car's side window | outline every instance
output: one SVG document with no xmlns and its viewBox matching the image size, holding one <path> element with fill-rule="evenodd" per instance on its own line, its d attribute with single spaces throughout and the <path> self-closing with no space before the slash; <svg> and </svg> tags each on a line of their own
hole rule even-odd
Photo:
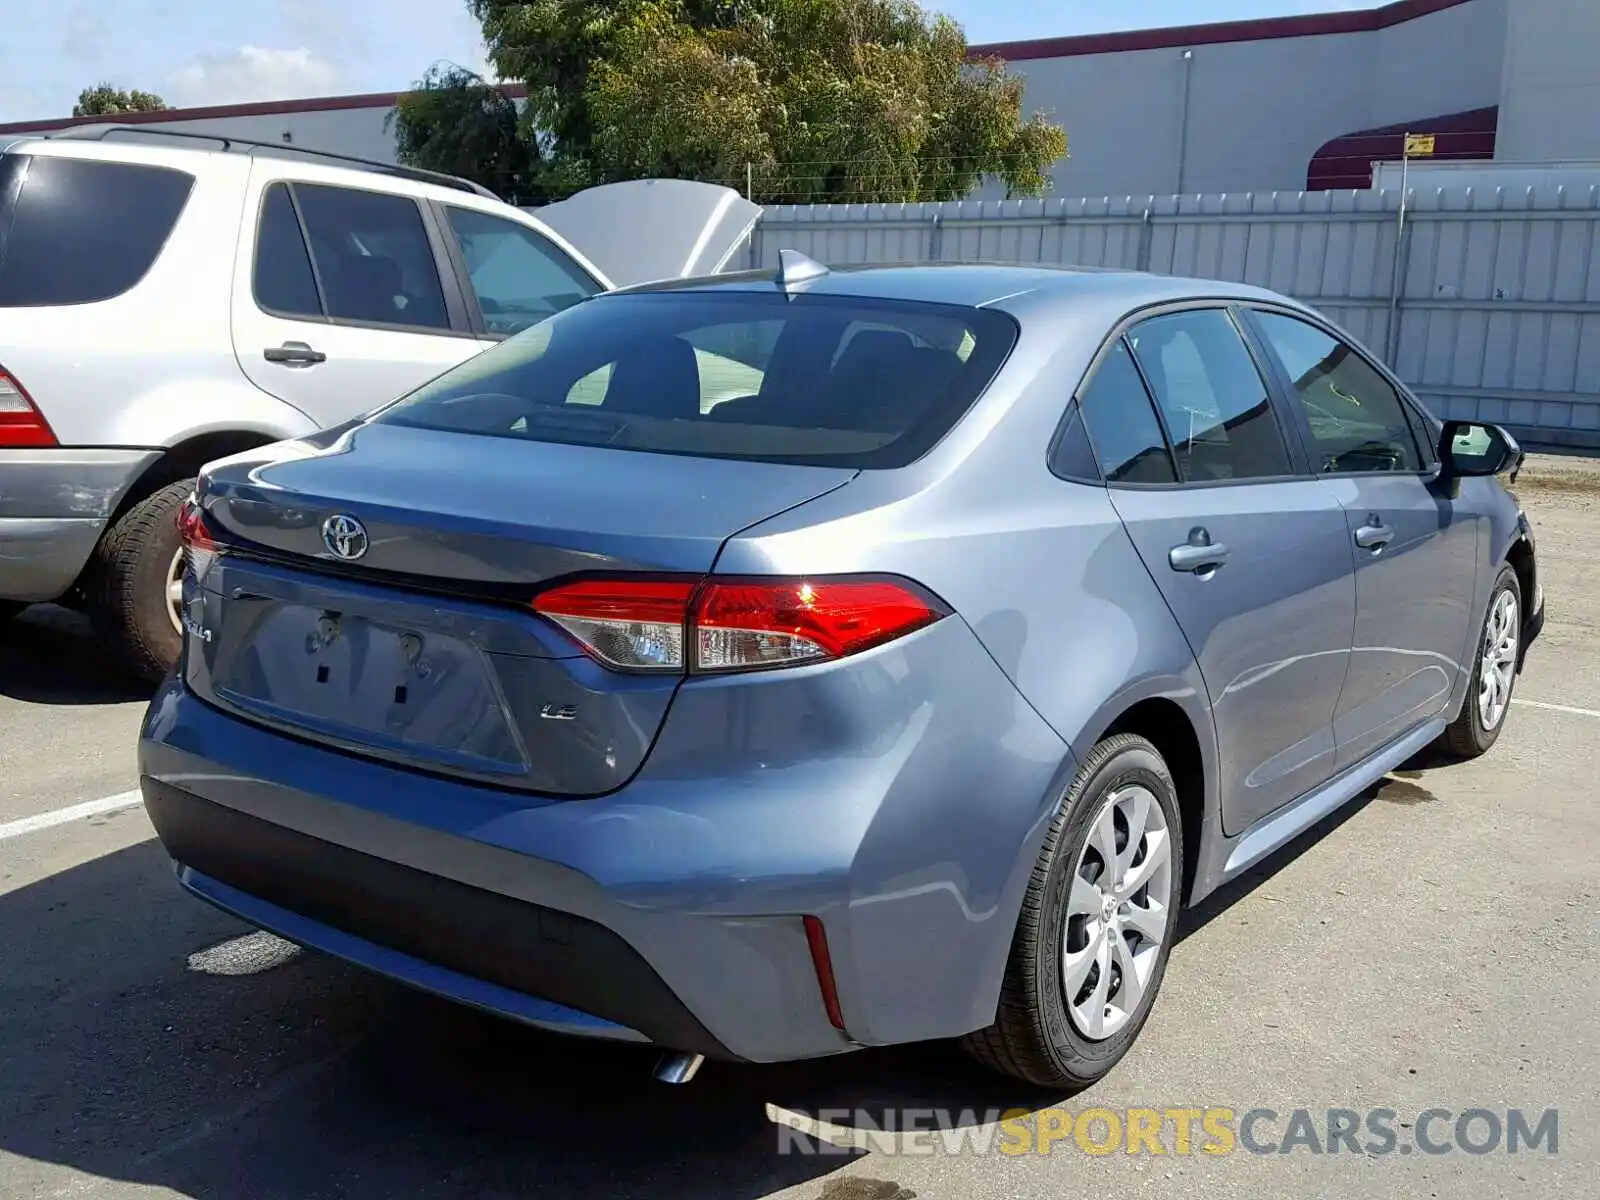
<svg viewBox="0 0 1600 1200">
<path fill-rule="evenodd" d="M 156 262 L 187 203 L 195 179 L 187 173 L 166 167 L 24 154 L 0 156 L 0 293 L 0 309 L 97 303 L 121 296 L 137 285 Z"/>
<path fill-rule="evenodd" d="M 332 321 L 413 328 L 425 331 L 449 330 L 451 326 L 434 253 L 416 202 L 404 197 L 323 185 L 278 183 L 268 188 L 264 197 L 255 265 L 255 294 L 263 308 L 292 316 L 323 317 Z M 298 229 L 303 224 L 315 270 L 311 285 L 317 301 L 313 308 L 301 260 L 308 248 Z"/>
<path fill-rule="evenodd" d="M 1181 479 L 1188 484 L 1285 476 L 1293 473 L 1287 448 L 1272 407 L 1267 385 L 1226 309 L 1212 308 L 1170 313 L 1145 320 L 1131 330 L 1127 337 L 1165 419 Z"/>
<path fill-rule="evenodd" d="M 1109 483 L 1171 484 L 1177 479 L 1169 449 L 1151 401 L 1124 341 L 1120 338 L 1104 356 L 1076 401 L 1104 478 Z"/>
<path fill-rule="evenodd" d="M 302 317 L 320 320 L 325 316 L 299 220 L 287 185 L 275 182 L 265 191 L 258 230 L 253 282 L 256 303 L 266 311 L 292 317 Z"/>
<path fill-rule="evenodd" d="M 1314 470 L 1330 475 L 1382 471 L 1416 472 L 1422 470 L 1425 460 L 1415 435 L 1413 421 L 1396 391 L 1357 351 L 1314 325 L 1281 313 L 1259 310 L 1253 314 L 1267 345 L 1287 373 L 1310 426 Z"/>
<path fill-rule="evenodd" d="M 461 250 L 488 334 L 511 335 L 602 290 L 599 284 L 551 242 L 526 225 L 472 210 L 449 205 L 446 210 L 450 227 Z"/>
<path fill-rule="evenodd" d="M 1100 483 L 1102 478 L 1084 420 L 1081 405 L 1074 399 L 1068 406 L 1063 422 L 1052 447 L 1049 465 L 1051 472 L 1061 478 L 1077 482 Z"/>
</svg>

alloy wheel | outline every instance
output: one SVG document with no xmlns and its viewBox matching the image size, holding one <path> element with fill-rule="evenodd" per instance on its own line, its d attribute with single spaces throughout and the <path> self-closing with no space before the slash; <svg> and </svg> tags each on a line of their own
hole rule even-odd
<svg viewBox="0 0 1600 1200">
<path fill-rule="evenodd" d="M 1092 819 L 1071 881 L 1062 958 L 1063 987 L 1071 1020 L 1081 1036 L 1093 1041 L 1111 1037 L 1139 1013 L 1160 958 L 1173 892 L 1171 839 L 1163 809 L 1150 789 L 1133 784 L 1110 793 Z"/>
<path fill-rule="evenodd" d="M 1509 704 L 1516 668 L 1519 639 L 1519 604 L 1516 594 L 1510 589 L 1500 592 L 1495 599 L 1486 623 L 1479 676 L 1478 708 L 1480 721 L 1485 731 L 1495 730 L 1503 719 Z"/>
<path fill-rule="evenodd" d="M 181 635 L 183 631 L 181 617 L 184 578 L 186 565 L 184 549 L 180 548 L 169 565 L 165 585 L 166 612 L 173 629 Z"/>
</svg>

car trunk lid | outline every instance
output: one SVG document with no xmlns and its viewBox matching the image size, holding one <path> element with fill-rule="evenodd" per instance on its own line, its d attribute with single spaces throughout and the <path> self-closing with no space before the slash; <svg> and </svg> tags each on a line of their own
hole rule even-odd
<svg viewBox="0 0 1600 1200">
<path fill-rule="evenodd" d="M 703 572 L 709 570 L 724 540 L 742 529 L 840 486 L 856 474 L 852 469 L 819 468 L 570 445 L 374 423 L 215 463 L 206 482 L 207 513 L 224 534 L 325 567 L 436 580 L 454 587 L 487 584 L 533 585 L 577 571 L 612 570 Z M 367 549 L 358 559 L 341 559 L 323 539 L 323 524 L 338 514 L 355 518 L 367 531 Z"/>
<path fill-rule="evenodd" d="M 186 679 L 196 693 L 242 716 L 344 749 L 507 787 L 565 795 L 601 794 L 626 782 L 642 763 L 679 683 L 676 674 L 626 674 L 604 669 L 555 626 L 534 614 L 528 601 L 552 580 L 586 572 L 707 573 L 729 535 L 844 484 L 856 472 L 525 442 L 383 425 L 367 425 L 213 463 L 201 488 L 205 519 L 226 552 L 209 558 L 185 599 Z M 364 529 L 365 550 L 344 559 L 324 526 L 343 516 Z"/>
</svg>

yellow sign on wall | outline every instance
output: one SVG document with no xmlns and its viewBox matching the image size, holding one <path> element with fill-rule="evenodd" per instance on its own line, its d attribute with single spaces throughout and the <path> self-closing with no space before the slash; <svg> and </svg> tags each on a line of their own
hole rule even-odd
<svg viewBox="0 0 1600 1200">
<path fill-rule="evenodd" d="M 1425 157 L 1434 155 L 1436 140 L 1435 135 L 1406 134 L 1404 151 L 1405 157 Z"/>
</svg>

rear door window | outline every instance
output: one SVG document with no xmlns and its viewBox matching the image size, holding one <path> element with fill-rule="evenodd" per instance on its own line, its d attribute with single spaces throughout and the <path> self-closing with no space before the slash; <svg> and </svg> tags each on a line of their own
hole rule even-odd
<svg viewBox="0 0 1600 1200">
<path fill-rule="evenodd" d="M 325 316 L 298 216 L 287 184 L 272 184 L 265 193 L 258 233 L 258 242 L 254 272 L 254 289 L 258 305 L 267 311 L 286 316 L 320 319 Z"/>
<path fill-rule="evenodd" d="M 1124 340 L 1118 339 L 1101 361 L 1077 400 L 1082 418 L 1105 480 L 1110 483 L 1145 484 L 1169 484 L 1177 481 L 1168 445 L 1150 398 Z"/>
<path fill-rule="evenodd" d="M 1165 420 L 1181 479 L 1188 484 L 1289 476 L 1292 472 L 1288 451 L 1263 378 L 1226 309 L 1214 308 L 1172 313 L 1145 320 L 1126 335 Z"/>
<path fill-rule="evenodd" d="M 496 436 L 681 454 L 838 466 L 894 467 L 918 458 L 957 422 L 998 371 L 1017 335 L 1015 321 L 998 311 L 943 305 L 732 289 L 603 295 L 565 310 L 435 380 L 383 412 L 381 421 Z"/>
<path fill-rule="evenodd" d="M 71 306 L 108 300 L 128 292 L 145 276 L 155 262 L 185 206 L 195 180 L 187 172 L 151 165 L 22 154 L 0 155 L 0 307 Z"/>
<path fill-rule="evenodd" d="M 554 244 L 529 227 L 516 222 L 455 206 L 446 206 L 449 225 L 462 254 L 487 333 L 496 337 L 513 334 L 600 291 L 600 285 Z"/>
<path fill-rule="evenodd" d="M 436 257 L 417 202 L 405 197 L 326 185 L 274 183 L 264 192 L 253 281 L 258 304 L 267 311 L 293 317 L 325 318 L 335 322 L 436 331 L 451 329 Z"/>
</svg>

